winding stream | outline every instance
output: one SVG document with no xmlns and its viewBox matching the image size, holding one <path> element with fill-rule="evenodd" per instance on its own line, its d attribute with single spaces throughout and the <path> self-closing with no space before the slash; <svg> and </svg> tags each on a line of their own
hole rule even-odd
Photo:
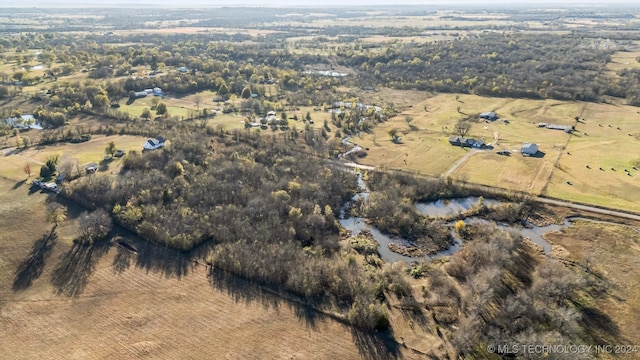
<svg viewBox="0 0 640 360">
<path fill-rule="evenodd" d="M 378 252 L 382 260 L 389 262 L 403 261 L 409 263 L 429 260 L 444 256 L 449 256 L 461 249 L 463 242 L 453 229 L 451 233 L 454 239 L 454 244 L 448 249 L 435 254 L 418 257 L 407 256 L 389 250 L 389 244 L 408 245 L 414 245 L 409 241 L 384 234 L 374 226 L 368 223 L 366 218 L 356 217 L 345 218 L 347 209 L 358 200 L 366 200 L 369 194 L 369 190 L 364 181 L 361 173 L 358 173 L 358 185 L 362 191 L 355 195 L 341 208 L 339 222 L 343 228 L 351 231 L 354 236 L 364 230 L 370 231 L 378 245 Z M 463 220 L 468 224 L 495 224 L 504 230 L 514 229 L 520 233 L 523 238 L 529 238 L 532 242 L 541 247 L 544 254 L 550 253 L 553 246 L 543 238 L 544 234 L 561 230 L 572 225 L 572 221 L 579 220 L 590 221 L 600 223 L 610 223 L 621 225 L 612 222 L 575 216 L 566 218 L 562 224 L 554 224 L 543 226 L 535 226 L 528 223 L 526 227 L 503 224 L 477 217 L 470 217 Z M 417 210 L 422 214 L 434 217 L 441 217 L 459 213 L 468 209 L 477 204 L 479 197 L 468 197 L 455 199 L 441 200 L 432 202 L 416 204 Z M 484 199 L 483 204 L 490 207 L 501 203 L 501 201 L 493 199 Z M 640 233 L 640 229 L 627 225 L 622 226 L 627 226 Z M 446 224 L 453 227 L 454 223 Z"/>
<path fill-rule="evenodd" d="M 348 136 L 344 138 L 343 138 L 341 142 L 345 145 L 350 146 L 348 145 L 353 146 L 351 149 L 343 153 L 338 154 L 338 158 L 342 158 L 343 157 L 362 150 L 362 147 L 353 143 L 348 140 L 350 140 L 352 136 Z"/>
</svg>

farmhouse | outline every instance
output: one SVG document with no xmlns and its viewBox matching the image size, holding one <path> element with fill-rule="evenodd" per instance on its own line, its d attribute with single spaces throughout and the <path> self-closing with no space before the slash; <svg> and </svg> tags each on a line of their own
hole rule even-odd
<svg viewBox="0 0 640 360">
<path fill-rule="evenodd" d="M 480 148 L 484 146 L 484 143 L 480 141 L 476 140 L 472 138 L 467 138 L 467 139 L 457 136 L 451 136 L 449 139 L 449 143 L 454 146 L 467 147 Z"/>
<path fill-rule="evenodd" d="M 525 156 L 530 156 L 534 155 L 538 153 L 538 145 L 536 144 L 528 143 L 524 143 L 521 148 L 521 153 Z"/>
<path fill-rule="evenodd" d="M 480 114 L 479 115 L 480 118 L 488 120 L 493 121 L 497 120 L 498 118 L 497 114 L 494 112 L 484 112 Z"/>
</svg>

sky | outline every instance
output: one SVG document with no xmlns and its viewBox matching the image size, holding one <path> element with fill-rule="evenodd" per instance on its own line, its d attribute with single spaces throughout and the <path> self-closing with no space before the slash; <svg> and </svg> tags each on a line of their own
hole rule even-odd
<svg viewBox="0 0 640 360">
<path fill-rule="evenodd" d="M 527 4 L 536 5 L 551 4 L 558 5 L 562 4 L 571 5 L 587 4 L 591 5 L 622 4 L 636 5 L 637 0 L 523 0 L 471 0 L 28 0 L 14 1 L 0 0 L 0 7 L 88 7 L 134 6 L 134 4 L 145 5 L 154 5 L 174 7 L 208 7 L 231 6 L 251 6 L 306 7 L 347 6 L 403 5 L 459 5 L 470 4 L 478 6 L 492 4 L 515 4 L 520 5 Z"/>
</svg>

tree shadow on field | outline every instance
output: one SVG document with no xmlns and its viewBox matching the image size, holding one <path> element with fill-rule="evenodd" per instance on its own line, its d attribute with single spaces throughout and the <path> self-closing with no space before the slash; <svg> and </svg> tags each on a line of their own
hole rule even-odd
<svg viewBox="0 0 640 360">
<path fill-rule="evenodd" d="M 102 241 L 89 245 L 84 245 L 77 243 L 63 256 L 53 271 L 51 281 L 57 293 L 71 297 L 77 297 L 83 292 L 88 282 L 88 279 L 94 271 L 97 263 L 101 257 L 105 255 L 111 245 L 109 241 Z"/>
<path fill-rule="evenodd" d="M 116 246 L 116 254 L 113 261 L 113 269 L 115 273 L 122 273 L 128 269 L 131 265 L 134 258 L 136 256 L 134 252 L 127 248 L 123 245 L 117 241 L 118 246 Z"/>
<path fill-rule="evenodd" d="M 149 272 L 161 273 L 166 277 L 175 277 L 179 279 L 189 274 L 195 264 L 192 256 L 188 253 L 145 240 L 141 238 L 126 228 L 116 225 L 112 229 L 113 238 L 112 242 L 116 249 L 116 254 L 112 264 L 114 272 L 121 273 L 127 270 L 131 265 Z"/>
<path fill-rule="evenodd" d="M 590 336 L 594 344 L 613 344 L 620 343 L 620 331 L 618 326 L 611 318 L 611 317 L 600 310 L 592 307 L 587 307 L 580 309 L 583 318 L 579 322 L 589 331 L 587 332 Z"/>
<path fill-rule="evenodd" d="M 404 320 L 413 325 L 409 325 L 413 326 L 418 325 L 423 331 L 428 332 L 429 330 L 429 319 L 421 309 L 417 309 L 401 308 L 400 311 Z"/>
<path fill-rule="evenodd" d="M 398 359 L 402 357 L 398 343 L 394 338 L 392 329 L 382 332 L 363 331 L 353 327 L 351 333 L 352 334 L 353 340 L 362 358 L 368 360 L 387 360 Z"/>
<path fill-rule="evenodd" d="M 304 321 L 305 325 L 314 330 L 317 329 L 317 324 L 326 322 L 329 318 L 333 318 L 344 323 L 344 319 L 328 315 L 314 308 L 313 303 L 299 298 L 295 294 L 291 294 L 278 289 L 273 286 L 260 284 L 253 281 L 250 281 L 225 271 L 211 267 L 209 267 L 208 278 L 212 287 L 229 295 L 237 302 L 243 302 L 249 304 L 259 303 L 265 309 L 279 311 L 282 305 L 285 305 L 294 311 L 295 316 L 300 320 Z"/>
<path fill-rule="evenodd" d="M 183 252 L 160 245 L 147 242 L 138 242 L 134 245 L 137 252 L 135 266 L 144 269 L 147 271 L 159 272 L 168 277 L 176 277 L 179 279 L 187 275 L 194 265 L 193 261 Z"/>
<path fill-rule="evenodd" d="M 34 280 L 40 277 L 43 271 L 45 264 L 45 260 L 50 256 L 58 237 L 56 231 L 55 225 L 50 232 L 43 234 L 42 237 L 35 241 L 29 254 L 17 267 L 12 287 L 13 291 L 20 291 L 29 288 Z"/>
<path fill-rule="evenodd" d="M 11 190 L 15 190 L 19 188 L 26 183 L 27 179 L 25 179 L 20 181 L 19 181 L 14 184 L 11 189 Z"/>
</svg>

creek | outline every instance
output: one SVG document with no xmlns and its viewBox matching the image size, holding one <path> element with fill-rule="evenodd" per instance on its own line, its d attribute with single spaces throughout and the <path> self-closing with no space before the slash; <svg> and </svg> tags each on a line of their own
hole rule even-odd
<svg viewBox="0 0 640 360">
<path fill-rule="evenodd" d="M 358 217 L 346 217 L 347 210 L 357 201 L 361 200 L 366 201 L 369 194 L 369 190 L 364 181 L 361 173 L 358 173 L 358 184 L 361 190 L 342 206 L 340 213 L 339 223 L 346 229 L 351 231 L 353 235 L 357 235 L 360 231 L 369 231 L 377 242 L 379 256 L 386 262 L 392 262 L 403 261 L 407 263 L 426 261 L 440 257 L 451 255 L 461 249 L 463 241 L 453 229 L 454 221 L 446 224 L 452 228 L 451 234 L 454 240 L 453 245 L 449 248 L 434 254 L 416 257 L 408 256 L 394 252 L 388 247 L 391 243 L 402 247 L 415 245 L 414 242 L 385 234 L 369 223 L 366 218 Z M 510 224 L 497 223 L 493 221 L 477 217 L 464 218 L 465 224 L 495 224 L 500 228 L 505 230 L 514 229 L 520 233 L 523 238 L 529 238 L 532 242 L 541 247 L 544 254 L 551 252 L 552 246 L 543 238 L 544 234 L 560 230 L 571 225 L 572 221 L 577 220 L 598 221 L 580 217 L 573 217 L 565 219 L 562 225 L 554 224 L 543 226 L 536 226 L 528 223 L 524 226 L 518 226 Z M 444 217 L 458 214 L 469 209 L 478 203 L 480 197 L 467 197 L 452 199 L 442 199 L 436 201 L 416 204 L 416 208 L 421 214 L 433 217 Z M 502 201 L 494 199 L 483 199 L 483 204 L 489 207 L 501 204 Z"/>
</svg>

